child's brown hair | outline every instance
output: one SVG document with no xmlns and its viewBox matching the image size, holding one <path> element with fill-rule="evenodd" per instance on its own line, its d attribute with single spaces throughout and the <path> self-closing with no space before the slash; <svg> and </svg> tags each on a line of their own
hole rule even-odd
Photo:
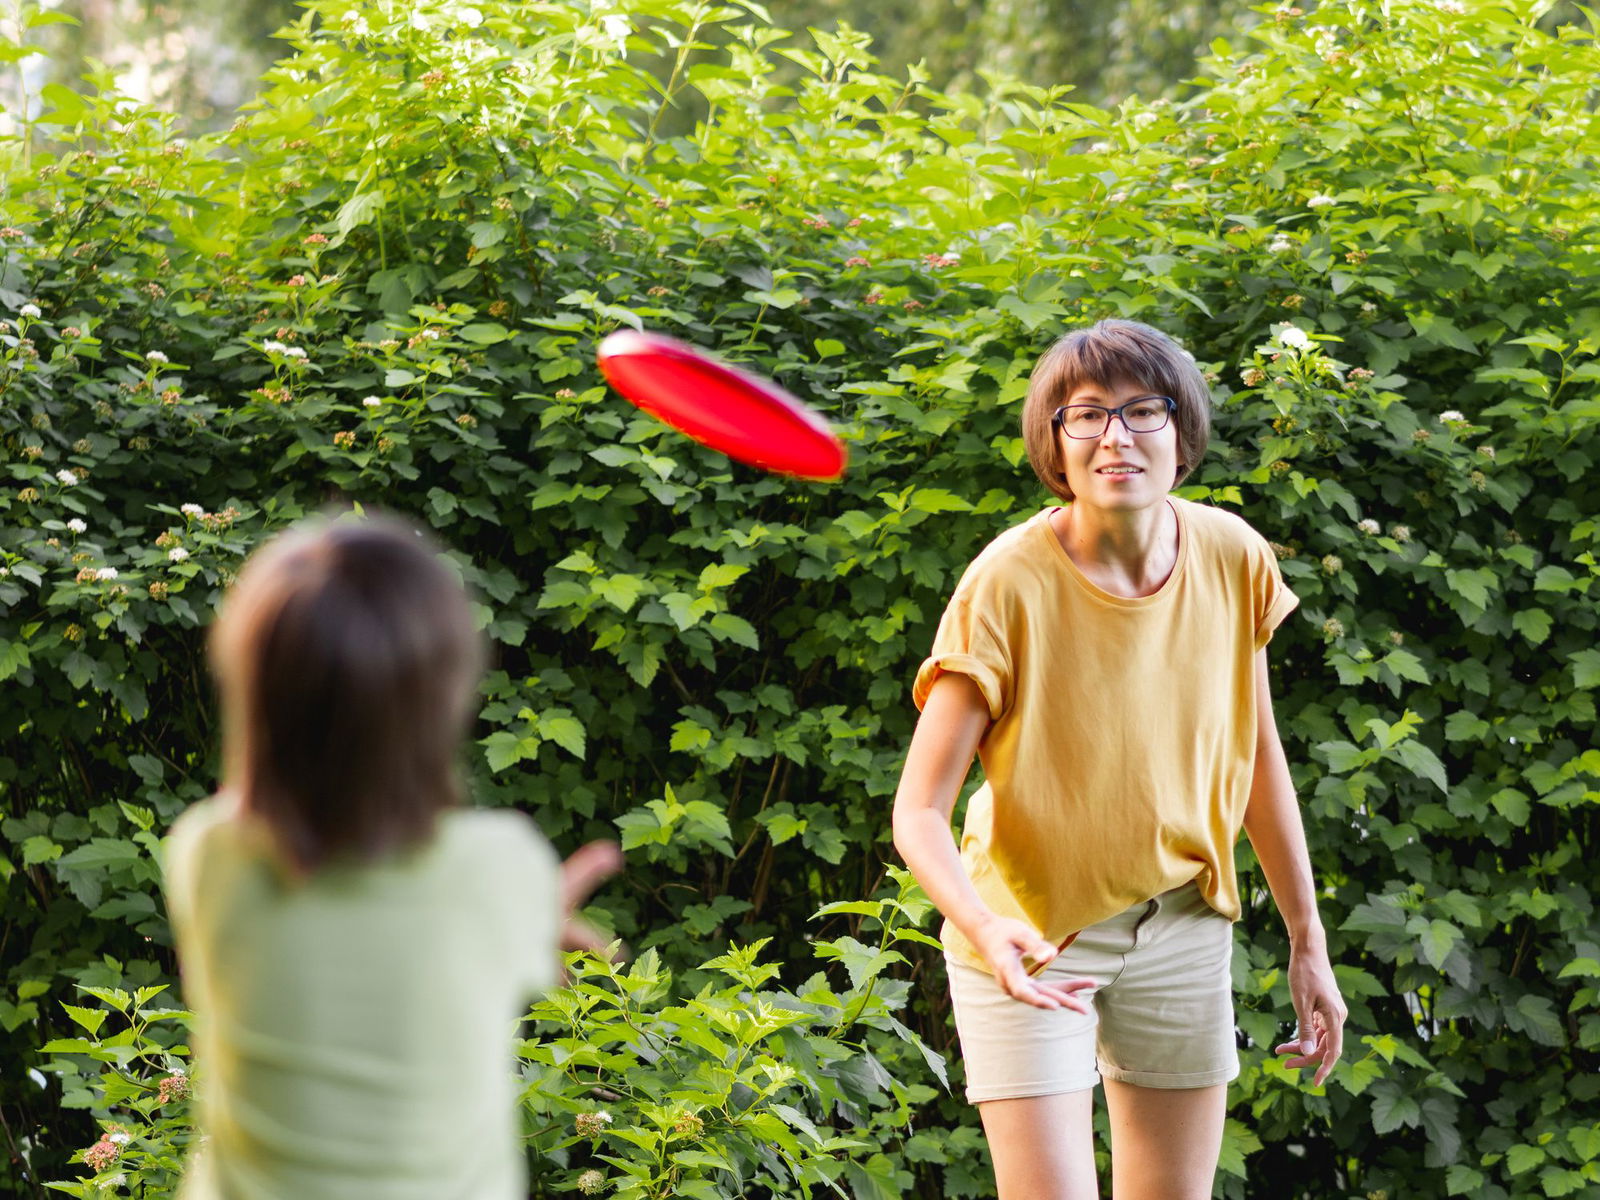
<svg viewBox="0 0 1600 1200">
<path fill-rule="evenodd" d="M 220 684 L 224 714 L 224 787 L 238 792 L 246 811 L 263 822 L 294 872 L 305 873 L 336 859 L 372 860 L 418 845 L 431 835 L 438 812 L 461 798 L 455 760 L 482 670 L 483 650 L 464 587 L 430 540 L 393 517 L 351 516 L 310 520 L 278 536 L 250 558 L 227 597 L 211 635 L 212 664 Z"/>
</svg>

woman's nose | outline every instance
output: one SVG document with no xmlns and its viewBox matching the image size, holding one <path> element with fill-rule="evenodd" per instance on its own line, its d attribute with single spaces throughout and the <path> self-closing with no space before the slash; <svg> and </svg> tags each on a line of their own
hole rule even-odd
<svg viewBox="0 0 1600 1200">
<path fill-rule="evenodd" d="M 1120 412 L 1109 416 L 1106 428 L 1101 437 L 1102 445 L 1109 448 L 1133 444 L 1133 435 L 1126 425 Z"/>
</svg>

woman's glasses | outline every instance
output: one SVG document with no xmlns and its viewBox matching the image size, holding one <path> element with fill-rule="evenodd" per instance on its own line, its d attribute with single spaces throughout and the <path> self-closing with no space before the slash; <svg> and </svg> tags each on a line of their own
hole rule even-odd
<svg viewBox="0 0 1600 1200">
<path fill-rule="evenodd" d="M 1130 433 L 1152 433 L 1165 427 L 1176 407 L 1175 400 L 1165 396 L 1146 396 L 1128 402 L 1115 408 L 1084 404 L 1067 405 L 1057 409 L 1052 418 L 1053 424 L 1074 439 L 1095 439 L 1103 435 L 1113 417 L 1119 417 Z"/>
</svg>

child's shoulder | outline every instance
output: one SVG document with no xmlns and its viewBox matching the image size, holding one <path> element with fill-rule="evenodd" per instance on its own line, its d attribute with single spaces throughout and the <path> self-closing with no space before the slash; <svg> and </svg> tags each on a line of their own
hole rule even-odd
<svg viewBox="0 0 1600 1200">
<path fill-rule="evenodd" d="M 179 814 L 167 832 L 168 855 L 196 852 L 200 846 L 236 829 L 240 822 L 238 798 L 232 794 L 224 791 L 192 804 Z"/>
<path fill-rule="evenodd" d="M 458 808 L 447 811 L 441 816 L 438 837 L 449 845 L 474 856 L 489 855 L 497 859 L 505 859 L 535 867 L 551 867 L 557 862 L 554 850 L 528 815 L 513 809 Z"/>
<path fill-rule="evenodd" d="M 162 849 L 163 884 L 171 894 L 203 893 L 216 884 L 218 880 L 237 876 L 253 860 L 267 856 L 271 852 L 265 832 L 245 819 L 237 796 L 225 790 L 188 806 L 175 820 L 167 832 Z"/>
</svg>

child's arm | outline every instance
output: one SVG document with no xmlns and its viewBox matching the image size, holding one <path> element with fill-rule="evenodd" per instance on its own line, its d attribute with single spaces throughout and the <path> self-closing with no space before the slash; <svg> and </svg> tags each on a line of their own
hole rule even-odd
<svg viewBox="0 0 1600 1200">
<path fill-rule="evenodd" d="M 1290 937 L 1289 982 L 1298 1020 L 1297 1040 L 1277 1047 L 1277 1053 L 1296 1055 L 1283 1064 L 1294 1069 L 1317 1064 L 1314 1086 L 1321 1086 L 1341 1055 L 1343 1025 L 1347 1014 L 1328 957 L 1325 933 L 1318 914 L 1314 883 L 1300 811 L 1273 714 L 1266 650 L 1256 655 L 1255 682 L 1257 737 L 1253 780 L 1244 825 Z"/>
<path fill-rule="evenodd" d="M 952 834 L 951 821 L 956 799 L 989 720 L 987 704 L 974 681 L 961 673 L 945 672 L 934 682 L 915 730 L 895 800 L 893 826 L 895 846 L 933 903 L 982 953 L 1003 989 L 1014 998 L 1047 1010 L 1065 1006 L 1086 1013 L 1086 1005 L 1074 993 L 1093 981 L 1075 980 L 1042 983 L 1029 977 L 1022 960 L 1025 954 L 1042 963 L 1054 957 L 1058 949 L 1023 921 L 998 915 L 982 902 L 963 866 Z"/>
<path fill-rule="evenodd" d="M 560 885 L 562 921 L 559 946 L 564 950 L 585 950 L 599 952 L 605 944 L 593 927 L 575 915 L 584 902 L 602 883 L 620 870 L 623 864 L 622 853 L 615 842 L 597 841 L 584 845 L 562 862 Z"/>
</svg>

